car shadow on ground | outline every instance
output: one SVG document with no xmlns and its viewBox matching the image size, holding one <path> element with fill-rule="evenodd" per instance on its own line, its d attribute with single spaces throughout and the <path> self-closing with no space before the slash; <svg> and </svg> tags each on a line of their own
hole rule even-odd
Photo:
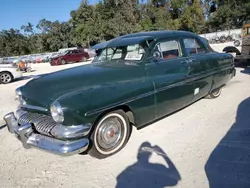
<svg viewBox="0 0 250 188">
<path fill-rule="evenodd" d="M 26 80 L 31 79 L 39 78 L 39 77 L 47 75 L 48 73 L 44 74 L 34 75 L 25 76 L 22 76 L 22 77 L 15 80 L 15 82 Z"/>
<path fill-rule="evenodd" d="M 177 185 L 178 181 L 181 180 L 181 176 L 175 166 L 166 154 L 161 148 L 157 146 L 153 146 L 148 142 L 144 142 L 139 148 L 137 157 L 138 161 L 132 165 L 128 167 L 122 172 L 117 176 L 117 183 L 116 188 L 162 188 Z M 153 153 L 157 154 L 163 158 L 167 165 L 168 166 L 158 163 L 150 163 L 149 160 Z"/>
<path fill-rule="evenodd" d="M 248 74 L 250 74 L 250 67 L 245 67 L 244 70 L 241 71 L 241 73 Z"/>
<path fill-rule="evenodd" d="M 250 98 L 246 98 L 238 107 L 236 122 L 232 126 L 225 136 L 220 142 L 214 150 L 210 156 L 205 166 L 205 170 L 207 177 L 209 181 L 210 188 L 250 188 Z"/>
</svg>

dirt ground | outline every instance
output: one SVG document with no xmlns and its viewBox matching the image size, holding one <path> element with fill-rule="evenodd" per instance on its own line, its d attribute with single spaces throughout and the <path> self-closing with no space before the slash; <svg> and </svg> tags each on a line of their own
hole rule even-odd
<svg viewBox="0 0 250 188">
<path fill-rule="evenodd" d="M 220 97 L 213 100 L 203 99 L 176 113 L 140 130 L 133 130 L 132 135 L 126 147 L 116 155 L 103 160 L 94 159 L 89 156 L 77 155 L 70 157 L 63 157 L 54 155 L 34 149 L 26 150 L 16 138 L 8 132 L 1 117 L 5 114 L 16 109 L 17 103 L 15 99 L 14 89 L 28 82 L 31 76 L 47 73 L 75 66 L 81 66 L 83 63 L 54 67 L 45 64 L 33 65 L 34 72 L 24 74 L 25 78 L 4 86 L 0 84 L 0 188 L 39 187 L 110 188 L 114 187 L 118 188 L 147 187 L 154 188 L 173 187 L 197 188 L 242 187 L 250 187 L 250 98 L 250 69 L 237 68 L 237 76 L 224 88 Z M 150 152 L 140 149 L 147 148 Z"/>
</svg>

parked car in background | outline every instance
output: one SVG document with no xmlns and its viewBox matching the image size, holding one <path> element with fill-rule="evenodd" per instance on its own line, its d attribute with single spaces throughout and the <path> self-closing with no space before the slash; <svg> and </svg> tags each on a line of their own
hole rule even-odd
<svg viewBox="0 0 250 188">
<path fill-rule="evenodd" d="M 4 117 L 9 131 L 17 136 L 25 148 L 37 148 L 60 155 L 70 155 L 85 152 L 99 159 L 113 155 L 122 149 L 129 139 L 133 126 L 140 128 L 181 109 L 204 97 L 212 99 L 219 97 L 223 88 L 235 75 L 233 56 L 229 54 L 214 52 L 206 41 L 197 35 L 189 32 L 177 31 L 160 31 L 156 32 L 145 32 L 125 35 L 103 43 L 98 44 L 92 48 L 97 49 L 97 55 L 91 64 L 81 66 L 45 75 L 31 81 L 15 91 L 20 104 L 15 116 L 13 112 L 9 113 Z"/>
<path fill-rule="evenodd" d="M 2 64 L 10 64 L 18 58 L 9 57 L 5 57 L 3 58 L 2 59 Z"/>
<path fill-rule="evenodd" d="M 87 48 L 82 49 L 89 54 L 89 58 L 92 58 L 96 56 L 96 54 L 95 49 Z"/>
<path fill-rule="evenodd" d="M 20 68 L 15 67 L 11 64 L 0 64 L 0 84 L 7 84 L 18 78 L 21 78 L 22 76 L 22 72 L 18 69 Z"/>
<path fill-rule="evenodd" d="M 233 46 L 228 46 L 223 49 L 223 52 L 230 53 L 231 53 L 235 54 L 235 64 L 238 66 L 250 66 L 250 21 L 249 21 L 245 23 L 242 28 L 242 40 L 241 51 L 237 48 Z M 239 43 L 238 47 L 240 45 Z"/>
<path fill-rule="evenodd" d="M 40 57 L 40 59 L 42 63 L 49 62 L 51 55 L 50 53 L 45 53 L 47 54 L 42 54 Z"/>
<path fill-rule="evenodd" d="M 51 60 L 56 58 L 60 56 L 62 53 L 60 52 L 54 52 L 50 55 L 49 60 L 50 62 Z"/>
<path fill-rule="evenodd" d="M 87 61 L 89 58 L 89 54 L 86 52 L 82 50 L 78 50 L 79 49 L 75 50 L 70 50 L 66 51 L 60 55 L 54 58 L 51 58 L 50 63 L 52 66 L 57 65 L 63 65 L 69 63 L 76 62 Z"/>
</svg>

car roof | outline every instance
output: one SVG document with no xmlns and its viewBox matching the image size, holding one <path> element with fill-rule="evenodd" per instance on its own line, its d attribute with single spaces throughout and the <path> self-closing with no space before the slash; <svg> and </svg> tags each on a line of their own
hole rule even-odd
<svg viewBox="0 0 250 188">
<path fill-rule="evenodd" d="M 184 31 L 152 31 L 150 32 L 142 32 L 129 34 L 118 37 L 111 40 L 100 43 L 92 47 L 94 49 L 101 49 L 110 47 L 123 46 L 138 44 L 144 41 L 156 39 L 158 39 L 170 37 L 195 37 L 199 36 L 195 34 L 190 32 Z"/>
</svg>

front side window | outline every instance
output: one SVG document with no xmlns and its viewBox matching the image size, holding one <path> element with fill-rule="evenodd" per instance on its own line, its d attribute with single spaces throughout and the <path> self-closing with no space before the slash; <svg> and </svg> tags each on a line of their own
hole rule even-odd
<svg viewBox="0 0 250 188">
<path fill-rule="evenodd" d="M 75 50 L 74 53 L 77 53 L 75 54 L 80 53 L 82 52 L 79 50 Z"/>
<path fill-rule="evenodd" d="M 205 49 L 199 45 L 199 44 L 196 39 L 192 38 L 186 38 L 188 39 L 184 39 L 184 44 L 187 55 L 199 54 L 200 53 L 205 53 Z"/>
<path fill-rule="evenodd" d="M 175 40 L 171 40 L 173 41 L 168 41 L 159 43 L 156 47 L 155 50 L 159 51 L 161 54 L 161 58 L 165 59 L 169 59 L 176 58 L 181 56 L 179 45 L 179 43 Z"/>
</svg>

